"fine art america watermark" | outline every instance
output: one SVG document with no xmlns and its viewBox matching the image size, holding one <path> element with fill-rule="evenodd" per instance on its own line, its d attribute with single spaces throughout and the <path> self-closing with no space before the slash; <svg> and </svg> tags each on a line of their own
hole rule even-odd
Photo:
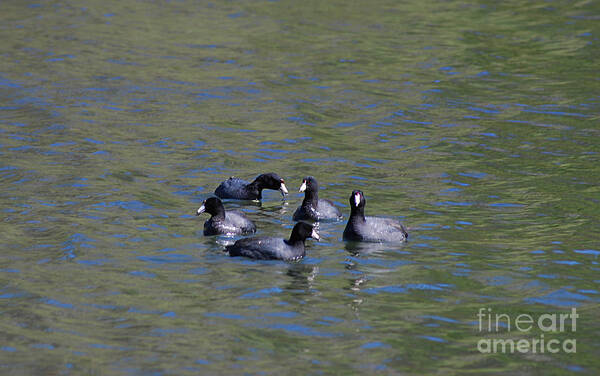
<svg viewBox="0 0 600 376">
<path fill-rule="evenodd" d="M 546 313 L 536 316 L 525 314 L 519 314 L 513 317 L 505 313 L 494 313 L 491 308 L 480 308 L 477 314 L 480 333 L 497 333 L 516 332 L 520 334 L 526 334 L 537 328 L 541 333 L 538 337 L 530 338 L 483 338 L 478 341 L 477 346 L 478 351 L 482 353 L 532 353 L 536 354 L 565 352 L 566 353 L 576 353 L 576 339 L 572 338 L 560 340 L 550 336 L 551 333 L 575 333 L 577 329 L 577 313 L 576 308 L 572 308 L 570 313 Z"/>
</svg>

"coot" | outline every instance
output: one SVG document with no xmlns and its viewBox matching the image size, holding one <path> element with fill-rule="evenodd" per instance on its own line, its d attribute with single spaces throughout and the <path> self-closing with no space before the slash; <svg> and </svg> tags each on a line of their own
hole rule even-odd
<svg viewBox="0 0 600 376">
<path fill-rule="evenodd" d="M 350 217 L 343 233 L 343 239 L 353 241 L 376 242 L 400 242 L 404 241 L 408 238 L 408 234 L 404 226 L 399 222 L 391 218 L 371 217 L 364 216 L 365 199 L 362 191 L 358 190 L 354 190 L 349 199 L 351 211 Z"/>
<path fill-rule="evenodd" d="M 287 261 L 295 261 L 300 259 L 305 256 L 305 240 L 310 237 L 319 240 L 319 235 L 315 228 L 310 224 L 303 222 L 299 222 L 294 227 L 288 240 L 282 238 L 268 237 L 253 237 L 241 239 L 237 241 L 232 245 L 227 246 L 226 249 L 230 256 L 242 256 L 254 259 L 266 260 L 277 259 Z"/>
<path fill-rule="evenodd" d="M 235 177 L 231 177 L 227 180 L 222 182 L 216 189 L 214 193 L 220 198 L 225 199 L 256 200 L 262 199 L 262 190 L 267 189 L 280 190 L 280 191 L 284 197 L 288 192 L 283 179 L 274 173 L 266 173 L 258 176 L 250 183 L 247 181 Z"/>
<path fill-rule="evenodd" d="M 196 215 L 206 212 L 212 215 L 204 224 L 204 235 L 235 235 L 255 233 L 256 227 L 253 222 L 246 217 L 243 213 L 235 211 L 226 211 L 220 199 L 215 197 L 210 197 L 204 201 L 197 211 Z"/>
<path fill-rule="evenodd" d="M 318 194 L 319 189 L 317 180 L 312 175 L 304 178 L 301 186 L 298 192 L 305 192 L 305 196 L 301 206 L 298 207 L 293 216 L 293 220 L 297 221 L 304 220 L 312 220 L 316 221 L 321 220 L 336 220 L 342 218 L 342 215 L 338 208 L 335 207 L 332 201 L 325 199 L 319 199 Z"/>
</svg>

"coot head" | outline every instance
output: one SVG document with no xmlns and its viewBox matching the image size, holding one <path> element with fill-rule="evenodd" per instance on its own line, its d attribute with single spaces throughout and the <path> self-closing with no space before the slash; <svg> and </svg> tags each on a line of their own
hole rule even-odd
<svg viewBox="0 0 600 376">
<path fill-rule="evenodd" d="M 363 192 L 359 190 L 354 190 L 349 198 L 349 202 L 352 210 L 358 209 L 363 210 L 366 203 Z"/>
<path fill-rule="evenodd" d="M 265 189 L 279 190 L 284 197 L 288 192 L 287 188 L 284 181 L 280 176 L 275 173 L 267 173 L 258 176 L 255 181 L 259 184 L 261 188 Z"/>
<path fill-rule="evenodd" d="M 301 185 L 299 189 L 299 192 L 305 192 L 303 191 L 313 192 L 317 192 L 319 188 L 317 180 L 313 177 L 312 176 L 308 176 L 303 179 L 303 180 Z"/>
<path fill-rule="evenodd" d="M 224 214 L 225 210 L 221 200 L 216 197 L 210 197 L 202 202 L 202 205 L 198 209 L 196 215 L 206 212 L 212 215 L 210 216 L 220 215 Z"/>
<path fill-rule="evenodd" d="M 318 229 L 314 226 L 304 222 L 298 222 L 294 227 L 291 234 L 290 238 L 290 242 L 293 243 L 296 241 L 303 241 L 308 238 L 312 238 L 316 240 L 321 239 L 318 233 Z"/>
</svg>

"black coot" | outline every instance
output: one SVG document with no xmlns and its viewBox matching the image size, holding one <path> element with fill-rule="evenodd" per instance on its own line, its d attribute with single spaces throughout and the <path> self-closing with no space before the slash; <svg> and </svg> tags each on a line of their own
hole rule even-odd
<svg viewBox="0 0 600 376">
<path fill-rule="evenodd" d="M 305 192 L 305 196 L 301 206 L 298 207 L 293 216 L 293 220 L 297 221 L 304 220 L 312 220 L 316 221 L 323 220 L 334 220 L 341 219 L 342 215 L 338 208 L 335 207 L 332 201 L 325 199 L 319 199 L 318 194 L 319 187 L 316 178 L 309 176 L 304 178 L 301 186 L 298 192 Z"/>
<path fill-rule="evenodd" d="M 253 222 L 246 217 L 243 213 L 235 211 L 226 211 L 220 199 L 215 197 L 210 197 L 204 201 L 197 211 L 196 215 L 206 212 L 212 215 L 204 224 L 204 235 L 237 235 L 254 233 L 256 231 L 256 227 Z"/>
<path fill-rule="evenodd" d="M 283 179 L 274 173 L 266 173 L 258 176 L 251 183 L 247 181 L 234 177 L 231 177 L 227 180 L 222 182 L 216 189 L 214 193 L 220 198 L 225 199 L 256 200 L 262 199 L 262 190 L 265 189 L 280 190 L 284 197 L 288 192 Z"/>
<path fill-rule="evenodd" d="M 351 213 L 343 234 L 343 239 L 353 241 L 376 242 L 400 242 L 404 241 L 408 238 L 408 234 L 404 226 L 399 222 L 391 218 L 371 217 L 365 217 L 364 212 L 364 208 L 366 202 L 362 191 L 358 190 L 354 190 L 349 199 L 351 209 Z"/>
<path fill-rule="evenodd" d="M 305 256 L 305 240 L 310 237 L 319 240 L 319 236 L 315 228 L 311 225 L 304 222 L 299 222 L 294 227 L 288 240 L 282 238 L 268 237 L 251 237 L 238 240 L 232 245 L 227 246 L 226 249 L 230 256 L 242 256 L 254 259 L 267 260 L 276 259 L 288 261 L 295 261 L 300 259 Z"/>
</svg>

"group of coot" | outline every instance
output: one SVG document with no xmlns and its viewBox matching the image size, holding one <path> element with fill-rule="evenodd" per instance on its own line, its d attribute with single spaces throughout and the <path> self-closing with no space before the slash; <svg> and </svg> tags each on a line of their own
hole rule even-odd
<svg viewBox="0 0 600 376">
<path fill-rule="evenodd" d="M 250 237 L 237 240 L 234 244 L 225 247 L 230 256 L 242 256 L 261 260 L 276 259 L 292 261 L 301 259 L 305 254 L 304 243 L 307 238 L 320 239 L 317 230 L 313 225 L 303 221 L 315 221 L 338 220 L 342 218 L 342 214 L 332 201 L 318 197 L 318 182 L 312 175 L 303 179 L 299 192 L 304 192 L 305 196 L 302 203 L 293 214 L 293 220 L 300 221 L 293 228 L 289 239 L 270 237 Z M 206 212 L 212 216 L 204 224 L 204 235 L 242 235 L 256 233 L 256 225 L 240 211 L 225 210 L 221 199 L 261 200 L 263 189 L 279 190 L 284 197 L 288 192 L 284 180 L 274 173 L 260 174 L 253 182 L 232 177 L 221 183 L 215 190 L 216 197 L 211 197 L 205 200 L 197 211 L 196 215 Z M 343 233 L 343 239 L 350 241 L 379 242 L 401 242 L 407 240 L 408 234 L 402 223 L 390 218 L 364 216 L 365 199 L 362 191 L 354 189 L 349 199 L 351 210 L 349 219 Z"/>
</svg>

